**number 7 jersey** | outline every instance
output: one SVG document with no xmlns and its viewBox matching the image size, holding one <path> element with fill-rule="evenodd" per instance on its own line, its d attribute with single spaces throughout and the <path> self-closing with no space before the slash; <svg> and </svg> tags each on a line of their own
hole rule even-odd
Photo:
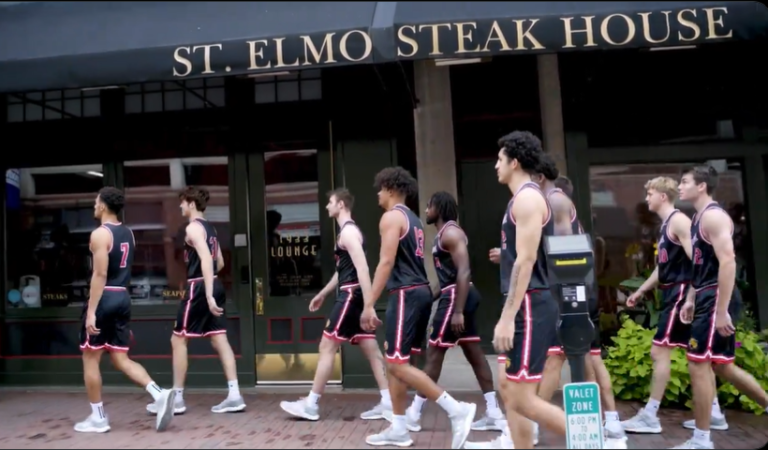
<svg viewBox="0 0 768 450">
<path fill-rule="evenodd" d="M 100 226 L 110 232 L 112 239 L 108 254 L 108 264 L 106 286 L 115 287 L 128 287 L 130 283 L 132 267 L 134 257 L 135 239 L 132 230 L 121 223 L 105 222 Z"/>
<path fill-rule="evenodd" d="M 217 272 L 218 241 L 216 229 L 211 223 L 204 219 L 200 218 L 196 218 L 189 224 L 197 224 L 203 228 L 207 247 L 212 257 L 213 271 L 214 277 Z M 187 280 L 203 277 L 201 260 L 194 246 L 187 239 L 185 233 L 184 250 L 184 255 L 187 266 Z"/>
<path fill-rule="evenodd" d="M 401 235 L 392 272 L 387 282 L 386 287 L 388 291 L 414 286 L 429 284 L 424 263 L 424 234 L 422 222 L 414 212 L 404 205 L 398 204 L 392 209 L 402 213 L 405 217 L 407 224 L 406 231 Z"/>
</svg>

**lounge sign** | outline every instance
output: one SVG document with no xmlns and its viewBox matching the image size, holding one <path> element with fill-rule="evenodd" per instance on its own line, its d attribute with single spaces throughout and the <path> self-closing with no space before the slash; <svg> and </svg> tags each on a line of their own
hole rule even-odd
<svg viewBox="0 0 768 450">
<path fill-rule="evenodd" d="M 452 22 L 425 24 L 402 24 L 394 31 L 397 59 L 419 59 L 527 53 L 538 53 L 595 49 L 693 45 L 699 43 L 732 39 L 734 33 L 727 6 L 715 6 L 601 15 L 578 15 Z M 319 35 L 303 35 L 178 47 L 173 52 L 173 76 L 178 78 L 232 74 L 285 71 L 303 68 L 371 62 L 374 49 L 374 42 L 367 30 L 353 29 Z"/>
</svg>

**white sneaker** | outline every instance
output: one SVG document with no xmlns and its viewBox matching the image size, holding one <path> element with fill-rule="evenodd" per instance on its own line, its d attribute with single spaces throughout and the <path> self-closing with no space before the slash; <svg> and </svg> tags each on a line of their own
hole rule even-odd
<svg viewBox="0 0 768 450">
<path fill-rule="evenodd" d="M 476 404 L 472 403 L 459 402 L 460 408 L 454 415 L 450 416 L 452 432 L 452 449 L 458 449 L 463 448 L 467 438 L 471 430 L 472 423 L 476 413 Z"/>
<path fill-rule="evenodd" d="M 472 424 L 471 429 L 475 431 L 502 431 L 504 426 L 507 424 L 503 417 L 499 412 L 493 415 L 486 411 L 485 415 L 480 419 L 476 421 Z M 503 422 L 502 426 L 499 425 L 499 422 Z"/>
<path fill-rule="evenodd" d="M 156 431 L 160 432 L 165 431 L 175 415 L 174 407 L 176 394 L 175 390 L 162 389 L 160 396 L 155 402 L 157 414 L 156 421 Z"/>
<path fill-rule="evenodd" d="M 624 431 L 632 433 L 653 434 L 658 434 L 662 432 L 662 428 L 658 417 L 651 413 L 646 412 L 645 409 L 641 409 L 635 416 L 625 421 L 621 422 Z"/>
<path fill-rule="evenodd" d="M 74 426 L 74 430 L 78 432 L 85 433 L 105 433 L 111 430 L 107 416 L 106 418 L 100 419 L 96 418 L 92 415 L 91 415 L 83 421 L 78 423 Z"/>
<path fill-rule="evenodd" d="M 711 416 L 710 430 L 722 431 L 726 431 L 730 428 L 724 416 Z M 684 428 L 694 430 L 695 428 L 695 420 L 691 419 L 684 422 L 683 425 Z"/>
</svg>

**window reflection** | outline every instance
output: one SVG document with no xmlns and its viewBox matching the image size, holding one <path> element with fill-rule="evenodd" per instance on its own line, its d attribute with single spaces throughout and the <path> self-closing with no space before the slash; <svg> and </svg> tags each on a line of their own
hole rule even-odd
<svg viewBox="0 0 768 450">
<path fill-rule="evenodd" d="M 134 304 L 146 305 L 176 303 L 185 296 L 186 267 L 183 254 L 183 241 L 187 223 L 180 213 L 178 192 L 188 185 L 202 186 L 209 190 L 211 197 L 204 215 L 216 227 L 225 265 L 218 275 L 226 288 L 228 300 L 231 300 L 231 256 L 229 222 L 229 203 L 227 157 L 211 157 L 125 162 L 124 175 L 126 191 L 125 223 L 133 230 L 137 243 L 132 275 L 131 296 Z"/>
<path fill-rule="evenodd" d="M 11 308 L 32 308 L 54 306 L 81 306 L 88 298 L 88 288 L 91 270 L 89 244 L 90 234 L 98 225 L 93 216 L 93 203 L 99 189 L 103 187 L 102 165 L 82 165 L 78 166 L 50 167 L 23 169 L 9 169 L 6 173 L 6 247 L 8 260 L 6 278 L 8 292 L 6 298 Z"/>
<path fill-rule="evenodd" d="M 269 296 L 295 296 L 318 292 L 323 286 L 320 259 L 320 233 L 318 191 L 317 150 L 272 152 L 265 154 L 266 219 L 268 238 L 269 258 Z"/>
<path fill-rule="evenodd" d="M 649 211 L 645 199 L 645 183 L 652 178 L 659 176 L 668 176 L 678 180 L 686 167 L 690 164 L 645 164 L 590 167 L 591 198 L 597 259 L 596 266 L 599 288 L 599 301 L 602 312 L 612 314 L 617 312 L 618 301 L 624 297 L 618 290 L 619 283 L 635 276 L 646 276 L 656 265 L 655 246 L 661 223 L 660 217 Z M 751 247 L 746 242 L 748 235 L 740 163 L 721 160 L 707 162 L 716 168 L 720 174 L 719 185 L 714 194 L 715 200 L 728 210 L 734 219 L 735 227 L 734 239 L 739 269 L 737 275 L 743 288 L 747 286 L 747 266 L 753 263 L 748 252 Z M 676 207 L 692 218 L 695 208 L 688 202 L 677 200 Z M 742 289 L 742 296 L 747 300 L 752 296 L 751 289 Z"/>
</svg>

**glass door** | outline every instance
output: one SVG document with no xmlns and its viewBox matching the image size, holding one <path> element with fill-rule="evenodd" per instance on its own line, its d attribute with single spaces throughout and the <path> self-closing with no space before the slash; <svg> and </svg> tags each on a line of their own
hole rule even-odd
<svg viewBox="0 0 768 450">
<path fill-rule="evenodd" d="M 715 167 L 719 174 L 719 183 L 713 198 L 729 212 L 735 224 L 734 241 L 738 265 L 737 284 L 746 303 L 751 306 L 755 304 L 756 296 L 749 274 L 753 260 L 751 253 L 750 235 L 747 225 L 749 212 L 745 206 L 743 163 L 738 160 L 719 159 L 706 161 L 693 161 L 686 163 L 659 163 L 590 165 L 589 176 L 593 233 L 597 255 L 596 262 L 599 290 L 599 302 L 602 313 L 601 324 L 604 341 L 615 332 L 619 325 L 615 314 L 624 309 L 625 293 L 618 287 L 623 281 L 638 276 L 647 277 L 656 265 L 655 247 L 661 221 L 657 215 L 649 211 L 645 199 L 645 183 L 656 176 L 667 176 L 679 181 L 684 168 L 697 164 L 706 164 Z M 691 217 L 696 212 L 690 203 L 677 200 L 676 207 Z M 632 316 L 638 315 L 638 320 L 647 319 L 642 309 L 624 310 Z"/>
<path fill-rule="evenodd" d="M 321 228 L 328 229 L 325 194 L 331 187 L 321 185 L 320 171 L 331 169 L 320 166 L 323 159 L 316 149 L 271 151 L 249 155 L 248 162 L 250 250 L 251 254 L 251 286 L 254 304 L 254 328 L 257 384 L 300 384 L 312 382 L 318 358 L 318 345 L 326 322 L 325 318 L 333 302 L 330 295 L 321 311 L 311 313 L 308 308 L 309 302 L 324 286 L 332 274 L 332 242 L 322 237 Z M 341 382 L 341 358 L 338 354 L 332 381 Z"/>
</svg>

